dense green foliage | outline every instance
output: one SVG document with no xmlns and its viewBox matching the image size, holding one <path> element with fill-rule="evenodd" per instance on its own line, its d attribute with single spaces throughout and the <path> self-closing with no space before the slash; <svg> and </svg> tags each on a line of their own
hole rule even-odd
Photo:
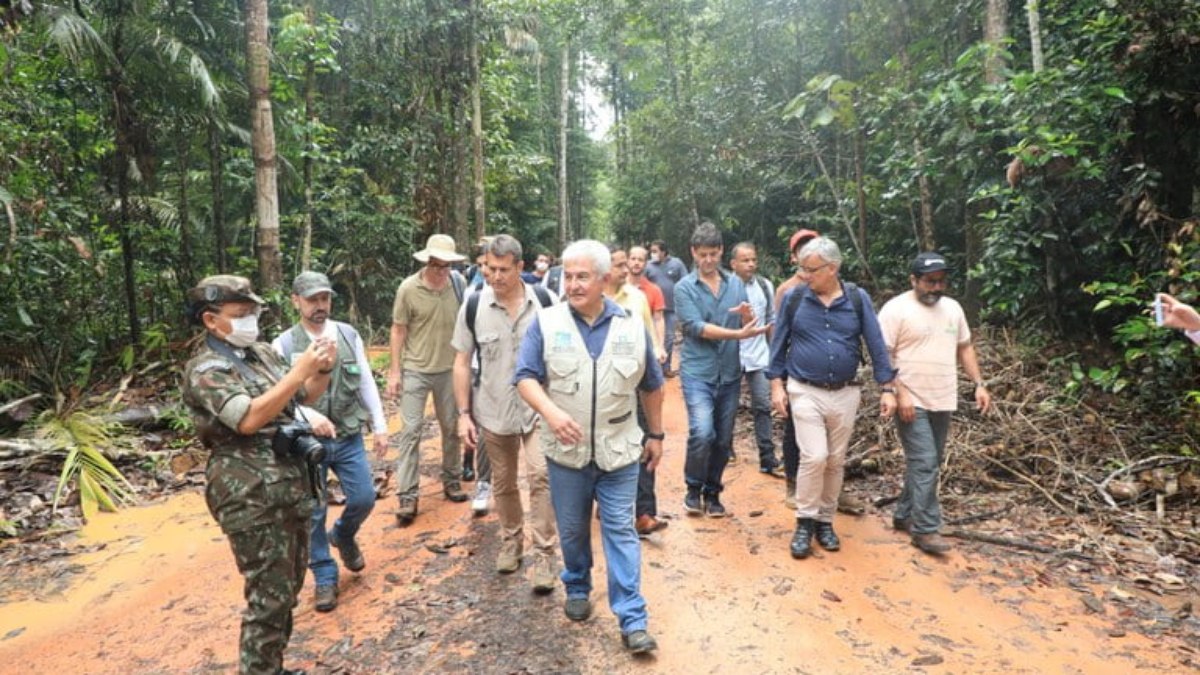
<svg viewBox="0 0 1200 675">
<path fill-rule="evenodd" d="M 562 0 L 292 0 L 272 4 L 272 96 L 275 107 L 285 277 L 306 266 L 328 271 L 343 292 L 338 305 L 363 327 L 386 325 L 394 285 L 415 267 L 410 254 L 434 231 L 453 233 L 462 245 L 480 231 L 515 233 L 532 252 L 558 248 L 560 61 L 568 58 L 567 235 L 666 240 L 685 257 L 688 233 L 697 219 L 713 219 L 734 239 L 758 241 L 767 270 L 787 274 L 783 237 L 799 225 L 834 235 L 848 253 L 848 275 L 880 292 L 906 287 L 905 261 L 922 246 L 936 246 L 966 271 L 954 292 L 985 320 L 1056 338 L 1114 344 L 1123 356 L 1081 366 L 1088 384 L 1151 383 L 1136 390 L 1150 401 L 1179 401 L 1195 380 L 1194 350 L 1146 322 L 1145 304 L 1156 289 L 1196 300 L 1196 192 L 1200 146 L 1200 6 L 1162 0 L 1045 0 L 1037 4 L 1046 66 L 1034 72 L 1025 2 L 1007 2 L 1005 40 L 985 42 L 985 0 L 658 0 L 654 2 Z M 220 270 L 255 275 L 254 198 L 240 6 L 228 0 L 81 0 L 37 9 L 0 32 L 0 197 L 7 225 L 0 280 L 9 300 L 0 315 L 7 380 L 69 397 L 92 382 L 98 367 L 135 368 L 187 334 L 179 312 L 183 290 L 200 276 Z M 486 224 L 476 223 L 472 202 L 472 88 L 480 90 Z M 613 110 L 616 122 L 604 139 L 585 133 L 585 101 Z M 311 223 L 311 255 L 303 253 L 307 223 Z M 479 78 L 470 66 L 478 45 Z"/>
</svg>

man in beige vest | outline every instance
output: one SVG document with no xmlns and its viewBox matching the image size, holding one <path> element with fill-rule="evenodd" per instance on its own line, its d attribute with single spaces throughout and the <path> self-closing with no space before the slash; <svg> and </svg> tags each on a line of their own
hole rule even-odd
<svg viewBox="0 0 1200 675">
<path fill-rule="evenodd" d="M 557 534 L 550 498 L 546 465 L 536 436 L 537 416 L 518 396 L 512 381 L 519 344 L 539 308 L 554 302 L 546 289 L 522 282 L 522 245 L 513 237 L 501 234 L 488 243 L 486 254 L 489 284 L 467 300 L 458 315 L 452 343 L 457 353 L 454 365 L 454 387 L 459 409 L 458 435 L 466 447 L 475 448 L 483 436 L 491 466 L 493 492 L 501 527 L 501 546 L 496 562 L 497 573 L 510 574 L 520 569 L 524 548 L 524 515 L 518 483 L 519 455 L 524 454 L 529 491 L 532 538 L 535 552 L 530 579 L 535 592 L 548 593 L 555 587 Z M 472 361 L 477 351 L 481 359 L 476 391 L 472 397 Z"/>
<path fill-rule="evenodd" d="M 457 412 L 452 383 L 452 369 L 455 353 L 450 343 L 465 284 L 460 275 L 451 270 L 451 264 L 464 260 L 466 256 L 456 253 L 454 240 L 445 234 L 435 234 L 428 239 L 426 248 L 414 254 L 414 258 L 425 264 L 418 272 L 405 279 L 398 288 L 393 309 L 387 396 L 394 400 L 402 391 L 401 408 L 404 427 L 398 442 L 397 481 L 399 504 L 397 518 L 400 525 L 406 526 L 414 520 L 418 511 L 419 473 L 419 445 L 423 427 L 426 402 L 431 393 L 441 432 L 442 450 L 441 478 L 444 496 L 455 503 L 468 500 L 460 484 L 462 461 L 459 440 L 456 431 Z"/>
<path fill-rule="evenodd" d="M 564 611 L 569 619 L 580 622 L 590 617 L 592 503 L 598 503 L 610 606 L 619 621 L 623 644 L 633 654 L 647 653 L 658 647 L 647 630 L 646 602 L 640 591 L 640 545 L 632 519 L 640 459 L 646 458 L 648 469 L 655 469 L 662 452 L 662 374 L 654 353 L 653 342 L 642 321 L 632 317 L 603 295 L 612 271 L 609 250 L 599 242 L 585 239 L 571 244 L 563 253 L 563 281 L 568 302 L 541 310 L 523 339 L 514 380 L 523 399 L 543 418 L 541 443 L 545 454 L 565 569 L 561 576 L 567 595 Z M 649 429 L 643 436 L 635 415 L 640 396 Z"/>
</svg>

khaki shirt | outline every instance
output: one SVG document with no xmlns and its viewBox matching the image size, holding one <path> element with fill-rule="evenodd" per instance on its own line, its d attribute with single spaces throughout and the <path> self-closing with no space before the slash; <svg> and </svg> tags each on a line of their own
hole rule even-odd
<svg viewBox="0 0 1200 675">
<path fill-rule="evenodd" d="M 480 380 L 473 406 L 473 416 L 480 426 L 496 434 L 507 435 L 530 432 L 537 421 L 536 413 L 521 398 L 512 382 L 522 339 L 541 305 L 533 288 L 525 283 L 525 297 L 516 319 L 511 319 L 507 310 L 496 302 L 494 290 L 490 287 L 481 288 L 473 337 L 466 320 L 466 301 L 459 311 L 451 343 L 456 352 L 473 353 L 477 341 L 480 354 Z"/>
<path fill-rule="evenodd" d="M 455 293 L 452 280 L 448 280 L 444 289 L 433 290 L 426 284 L 419 271 L 403 281 L 398 288 L 393 307 L 393 323 L 408 327 L 402 359 L 402 370 L 430 374 L 448 372 L 453 366 L 455 352 L 450 343 L 460 303 Z"/>
<path fill-rule="evenodd" d="M 880 311 L 878 320 L 894 366 L 899 372 L 899 379 L 911 393 L 917 407 L 929 411 L 954 411 L 957 407 L 957 365 L 958 347 L 970 341 L 972 336 L 963 311 L 957 300 L 944 296 L 932 306 L 921 304 L 914 292 L 910 291 L 889 300 Z"/>
</svg>

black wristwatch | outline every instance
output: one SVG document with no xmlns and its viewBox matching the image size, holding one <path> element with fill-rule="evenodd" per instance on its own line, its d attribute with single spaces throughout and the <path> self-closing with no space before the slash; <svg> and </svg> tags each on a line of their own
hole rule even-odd
<svg viewBox="0 0 1200 675">
<path fill-rule="evenodd" d="M 665 433 L 653 433 L 647 432 L 643 434 L 647 439 L 659 441 L 663 441 L 665 438 Z"/>
<path fill-rule="evenodd" d="M 893 395 L 897 394 L 897 390 L 893 387 L 883 387 L 879 390 L 884 394 L 893 394 Z"/>
</svg>

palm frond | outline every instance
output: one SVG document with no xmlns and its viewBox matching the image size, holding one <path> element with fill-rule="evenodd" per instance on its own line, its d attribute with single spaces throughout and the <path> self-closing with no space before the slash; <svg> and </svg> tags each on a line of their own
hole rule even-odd
<svg viewBox="0 0 1200 675">
<path fill-rule="evenodd" d="M 113 61 L 112 52 L 102 37 L 87 20 L 66 8 L 52 7 L 48 9 L 51 17 L 49 36 L 69 60 L 77 65 L 84 63 L 90 58 L 97 57 L 106 62 Z"/>
<path fill-rule="evenodd" d="M 56 511 L 68 486 L 73 480 L 79 492 L 81 505 L 85 518 L 91 518 L 100 509 L 114 511 L 120 503 L 130 503 L 134 501 L 133 487 L 123 475 L 104 454 L 103 449 L 116 443 L 114 432 L 116 425 L 105 422 L 97 416 L 84 411 L 75 411 L 61 416 L 47 410 L 39 418 L 38 436 L 49 442 L 54 451 L 65 451 L 66 455 L 54 494 L 53 507 Z"/>
<path fill-rule="evenodd" d="M 158 32 L 153 43 L 163 56 L 173 63 L 185 62 L 187 66 L 187 72 L 190 78 L 200 90 L 202 101 L 207 108 L 214 108 L 220 101 L 220 93 L 204 59 L 182 41 L 174 37 Z"/>
</svg>

